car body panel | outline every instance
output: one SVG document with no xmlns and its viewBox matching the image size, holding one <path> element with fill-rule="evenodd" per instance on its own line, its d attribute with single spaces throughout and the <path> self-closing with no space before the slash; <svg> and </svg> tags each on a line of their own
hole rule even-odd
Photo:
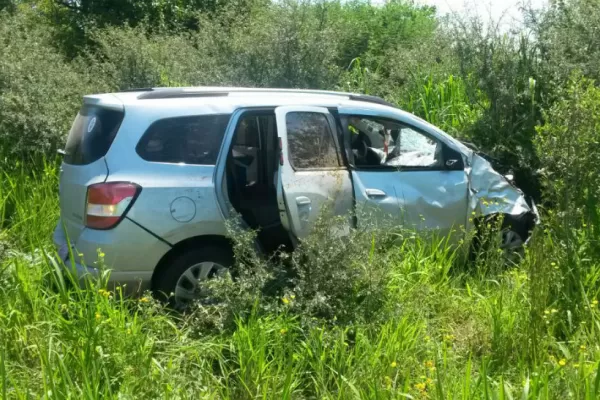
<svg viewBox="0 0 600 400">
<path fill-rule="evenodd" d="M 357 225 L 362 226 L 366 223 L 371 223 L 378 220 L 393 220 L 396 224 L 400 219 L 400 205 L 394 184 L 395 178 L 398 172 L 393 170 L 351 170 L 356 205 Z"/>
<path fill-rule="evenodd" d="M 492 165 L 482 157 L 474 153 L 470 162 L 470 167 L 466 169 L 469 176 L 470 190 L 471 194 L 469 204 L 469 210 L 477 216 L 503 213 L 501 214 L 519 215 L 529 212 L 533 212 L 532 208 L 527 204 L 525 197 L 522 191 L 513 185 L 502 175 L 493 169 Z"/>
<path fill-rule="evenodd" d="M 460 235 L 464 230 L 467 220 L 468 179 L 464 171 L 399 171 L 394 181 L 399 202 L 402 225 L 409 229 L 420 231 L 427 231 L 436 230 L 440 235 L 447 236 L 453 229 Z"/>
<path fill-rule="evenodd" d="M 71 241 L 73 251 L 69 252 L 66 236 L 60 222 L 58 223 L 53 236 L 54 242 L 58 248 L 60 258 L 65 261 L 67 267 L 75 267 L 79 276 L 86 274 L 93 276 L 97 276 L 102 267 L 111 269 L 110 281 L 130 285 L 132 290 L 134 285 L 139 289 L 147 288 L 150 279 L 157 262 L 172 248 L 125 217 L 116 228 L 109 230 L 96 230 L 87 228 L 83 229 L 75 241 Z"/>
</svg>

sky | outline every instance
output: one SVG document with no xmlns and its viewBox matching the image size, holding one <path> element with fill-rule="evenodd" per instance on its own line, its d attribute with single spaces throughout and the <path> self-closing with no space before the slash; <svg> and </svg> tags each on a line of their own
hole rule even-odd
<svg viewBox="0 0 600 400">
<path fill-rule="evenodd" d="M 487 22 L 492 21 L 496 22 L 501 20 L 502 25 L 512 25 L 522 21 L 520 7 L 523 3 L 528 4 L 535 8 L 540 8 L 548 5 L 548 0 L 448 0 L 414 0 L 418 3 L 436 6 L 439 14 L 442 15 L 450 13 L 457 13 L 462 15 L 475 13 L 481 17 Z"/>
</svg>

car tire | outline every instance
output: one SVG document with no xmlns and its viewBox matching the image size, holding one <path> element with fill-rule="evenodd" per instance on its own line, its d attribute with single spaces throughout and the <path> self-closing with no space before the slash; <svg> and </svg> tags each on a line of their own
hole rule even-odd
<svg viewBox="0 0 600 400">
<path fill-rule="evenodd" d="M 502 215 L 502 223 L 499 230 L 494 233 L 501 235 L 500 242 L 500 247 L 503 251 L 505 260 L 511 264 L 518 262 L 524 256 L 524 247 L 527 239 L 530 233 L 526 218 L 522 216 L 515 216 L 507 214 Z M 489 233 L 484 232 L 482 228 L 487 223 L 494 223 L 500 215 L 490 215 L 476 222 L 476 232 L 471 244 L 469 255 L 469 261 L 474 262 L 482 251 L 487 251 L 487 246 L 491 244 Z"/>
<path fill-rule="evenodd" d="M 190 249 L 178 254 L 168 261 L 158 273 L 154 280 L 153 291 L 158 298 L 167 302 L 171 308 L 183 312 L 196 297 L 195 293 L 198 288 L 198 283 L 205 279 L 209 279 L 229 272 L 234 263 L 234 258 L 231 249 L 221 246 L 208 245 Z"/>
</svg>

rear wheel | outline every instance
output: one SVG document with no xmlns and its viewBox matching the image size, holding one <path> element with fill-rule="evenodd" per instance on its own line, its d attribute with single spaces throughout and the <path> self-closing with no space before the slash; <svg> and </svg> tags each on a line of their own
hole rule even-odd
<svg viewBox="0 0 600 400">
<path fill-rule="evenodd" d="M 201 290 L 201 282 L 227 274 L 233 263 L 233 255 L 230 249 L 218 246 L 203 246 L 198 248 L 190 249 L 176 256 L 157 273 L 154 283 L 153 291 L 161 298 L 166 299 L 174 309 L 182 311 L 189 307 L 194 300 L 198 300 L 208 297 L 209 294 Z"/>
</svg>

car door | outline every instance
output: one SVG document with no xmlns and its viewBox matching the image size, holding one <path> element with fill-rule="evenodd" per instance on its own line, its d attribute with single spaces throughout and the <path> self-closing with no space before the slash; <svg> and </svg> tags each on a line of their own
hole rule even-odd
<svg viewBox="0 0 600 400">
<path fill-rule="evenodd" d="M 464 161 L 461 155 L 433 134 L 402 120 L 388 117 L 389 116 L 346 114 L 340 119 L 345 130 L 346 144 L 350 146 L 351 168 L 357 207 L 368 205 L 383 212 L 378 218 L 389 216 L 397 220 L 398 224 L 409 229 L 435 231 L 442 235 L 447 235 L 453 230 L 460 232 L 460 226 L 464 227 L 467 219 L 468 185 L 468 178 L 464 168 Z M 373 154 L 380 154 L 380 160 L 374 157 L 367 157 L 361 162 L 355 149 L 366 146 L 353 144 L 357 139 L 352 137 L 352 131 L 363 130 L 365 126 L 376 127 L 386 139 L 382 141 L 384 148 L 377 148 L 375 141 L 371 140 Z"/>
<path fill-rule="evenodd" d="M 353 207 L 352 184 L 348 171 L 342 160 L 336 135 L 335 120 L 326 108 L 307 106 L 282 106 L 275 109 L 280 149 L 280 165 L 278 177 L 277 196 L 282 223 L 295 239 L 302 239 L 309 234 L 314 223 L 326 206 L 329 213 L 336 215 L 348 215 L 348 229 L 350 225 L 350 213 Z"/>
</svg>

